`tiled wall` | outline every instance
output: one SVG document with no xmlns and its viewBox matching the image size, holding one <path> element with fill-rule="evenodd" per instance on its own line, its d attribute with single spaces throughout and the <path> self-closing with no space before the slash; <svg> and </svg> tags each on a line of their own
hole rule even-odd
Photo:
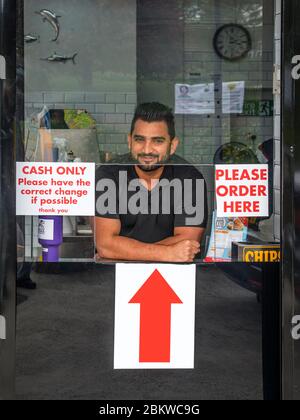
<svg viewBox="0 0 300 420">
<path fill-rule="evenodd" d="M 246 99 L 272 99 L 273 31 L 273 6 L 271 0 L 252 0 L 242 1 L 228 0 L 224 2 L 188 0 L 180 9 L 180 2 L 174 2 L 174 13 L 163 4 L 157 3 L 155 14 L 149 1 L 149 11 L 144 15 L 139 27 L 147 27 L 146 40 L 147 50 L 143 54 L 143 48 L 137 50 L 144 67 L 139 69 L 143 77 L 138 90 L 143 91 L 143 81 L 146 75 L 145 86 L 149 84 L 151 95 L 150 99 L 166 101 L 169 105 L 174 106 L 174 84 L 182 82 L 190 84 L 217 81 L 233 81 L 244 80 L 246 84 Z M 130 81 L 130 90 L 120 90 L 116 88 L 120 80 L 107 83 L 102 82 L 93 89 L 64 91 L 55 88 L 55 73 L 60 68 L 64 74 L 66 69 L 73 69 L 72 65 L 48 64 L 49 79 L 53 85 L 50 90 L 42 87 L 40 91 L 34 91 L 31 85 L 38 86 L 32 74 L 33 67 L 29 67 L 26 77 L 28 81 L 28 93 L 25 97 L 28 116 L 40 110 L 44 104 L 49 108 L 70 108 L 85 109 L 93 115 L 97 123 L 97 130 L 99 150 L 118 154 L 127 152 L 126 138 L 136 103 L 136 91 L 131 90 L 135 74 L 122 75 Z M 273 137 L 272 117 L 265 118 L 228 116 L 220 113 L 214 116 L 177 116 L 178 133 L 182 140 L 180 152 L 191 163 L 213 163 L 213 157 L 218 146 L 229 141 L 239 141 L 255 148 L 264 141 Z M 220 59 L 213 50 L 212 41 L 216 29 L 230 21 L 240 22 L 248 29 L 252 37 L 253 47 L 248 56 L 240 61 L 231 63 Z M 170 25 L 169 32 L 165 33 L 163 39 L 176 43 L 176 49 L 169 47 L 167 56 L 164 47 L 164 60 L 146 60 L 142 56 L 159 48 L 158 39 L 154 35 L 154 23 L 160 32 Z M 81 73 L 86 71 L 81 56 L 78 56 L 79 63 L 74 69 L 79 88 L 83 82 L 88 87 L 87 77 L 82 77 Z M 42 52 L 35 56 L 38 48 L 26 47 L 27 67 L 32 64 Z M 136 51 L 132 46 L 125 63 L 136 60 Z M 120 66 L 110 57 L 112 68 L 104 70 L 114 74 Z M 175 30 L 180 27 L 180 34 L 175 33 L 176 42 L 168 38 L 171 29 Z M 132 44 L 134 36 L 126 33 L 124 43 Z M 249 135 L 255 135 L 257 139 L 254 145 L 249 139 Z M 71 29 L 65 26 L 66 41 L 71 42 L 67 34 Z M 112 39 L 111 49 L 117 47 Z M 51 2 L 58 8 L 57 0 Z M 95 72 L 99 65 L 95 61 Z M 112 11 L 112 19 L 115 15 L 116 11 Z M 38 24 L 35 19 L 31 25 Z M 127 9 L 132 3 L 128 1 Z M 134 7 L 130 6 L 134 15 Z M 154 67 L 156 61 L 159 68 Z M 33 19 L 31 11 L 29 18 Z M 148 38 L 153 41 L 150 45 Z M 95 7 L 94 12 L 99 13 Z"/>
<path fill-rule="evenodd" d="M 25 97 L 26 105 L 26 116 L 28 120 L 32 114 L 36 114 L 42 110 L 44 105 L 51 109 L 84 109 L 90 113 L 97 123 L 97 137 L 100 151 L 117 153 L 119 154 L 128 152 L 127 141 L 127 135 L 130 129 L 131 122 L 136 104 L 136 94 L 123 92 L 115 93 L 74 92 L 35 92 L 31 93 L 27 93 Z M 28 155 L 31 156 L 35 148 L 35 143 L 33 138 L 32 144 L 28 144 Z M 94 158 L 96 162 L 100 161 L 100 154 Z"/>
<path fill-rule="evenodd" d="M 214 82 L 219 89 L 221 82 L 246 81 L 246 100 L 272 100 L 273 36 L 274 19 L 273 14 L 273 0 L 226 0 L 226 2 L 209 0 L 202 1 L 194 0 L 157 2 L 155 12 L 150 1 L 142 0 L 143 7 L 138 7 L 138 34 L 141 39 L 138 45 L 138 98 L 142 101 L 158 100 L 174 108 L 175 102 L 174 87 L 176 83 L 185 83 L 192 84 Z M 212 164 L 215 151 L 220 145 L 230 141 L 239 141 L 255 148 L 264 141 L 273 137 L 273 118 L 229 116 L 222 114 L 220 105 L 216 115 L 204 116 L 194 115 L 188 116 L 177 115 L 177 133 L 181 140 L 180 153 L 191 163 Z M 252 49 L 246 57 L 236 62 L 230 62 L 220 59 L 213 48 L 213 40 L 216 29 L 230 22 L 237 22 L 247 27 L 252 39 Z M 248 138 L 253 135 L 257 137 L 254 145 Z M 216 100 L 221 101 L 221 94 L 216 93 Z M 152 60 L 146 59 L 151 56 Z"/>
<path fill-rule="evenodd" d="M 127 152 L 126 137 L 136 103 L 136 0 L 84 0 L 63 1 L 59 0 L 48 0 L 47 8 L 59 15 L 60 33 L 57 43 L 52 42 L 53 28 L 35 13 L 41 8 L 40 0 L 26 0 L 24 7 L 24 25 L 26 33 L 36 33 L 39 37 L 39 42 L 25 45 L 25 97 L 27 117 L 39 112 L 45 105 L 49 108 L 85 109 L 96 119 L 99 151 L 122 153 Z M 68 56 L 77 53 L 75 63 L 69 60 L 65 63 L 48 61 L 46 57 L 51 57 L 54 52 Z M 94 159 L 99 163 L 99 155 Z M 35 145 L 29 145 L 32 149 Z"/>
<path fill-rule="evenodd" d="M 273 5 L 271 0 L 251 1 L 202 2 L 200 9 L 196 0 L 189 3 L 194 5 L 194 10 L 187 9 L 185 16 L 184 35 L 184 67 L 183 82 L 192 84 L 215 82 L 216 88 L 220 90 L 221 82 L 245 81 L 246 88 L 245 99 L 252 100 L 272 99 L 273 36 Z M 215 151 L 220 145 L 230 141 L 239 141 L 255 148 L 261 143 L 273 137 L 273 130 L 272 117 L 240 117 L 232 115 L 223 115 L 220 108 L 215 116 L 206 116 L 200 117 L 184 116 L 184 152 L 186 159 L 194 163 L 212 163 Z M 213 50 L 212 41 L 216 30 L 223 25 L 231 22 L 238 22 L 247 28 L 252 38 L 252 48 L 247 57 L 236 62 L 230 62 L 220 59 Z M 253 145 L 249 138 L 252 134 L 256 136 L 257 141 Z M 216 91 L 216 100 L 221 102 L 221 94 Z M 247 8 L 249 13 L 244 13 Z"/>
<path fill-rule="evenodd" d="M 274 233 L 276 240 L 280 240 L 280 216 L 281 200 L 280 196 L 281 178 L 281 169 L 280 164 L 281 160 L 280 156 L 281 156 L 281 101 L 280 94 L 276 94 L 274 97 L 275 105 L 274 132 L 274 214 L 275 212 L 274 221 Z M 276 0 L 275 17 L 275 65 L 281 66 L 281 0 Z"/>
</svg>

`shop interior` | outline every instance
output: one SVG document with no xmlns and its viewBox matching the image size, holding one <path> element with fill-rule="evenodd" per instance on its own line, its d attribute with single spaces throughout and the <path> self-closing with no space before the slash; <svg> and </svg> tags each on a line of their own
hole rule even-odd
<svg viewBox="0 0 300 420">
<path fill-rule="evenodd" d="M 24 162 L 87 162 L 101 165 L 124 158 L 128 152 L 127 139 L 136 105 L 146 102 L 160 102 L 174 109 L 177 135 L 180 139 L 178 156 L 197 168 L 204 176 L 208 188 L 209 224 L 203 239 L 201 259 L 197 265 L 195 370 L 186 371 L 113 371 L 114 262 L 95 264 L 94 219 L 80 215 L 63 218 L 62 238 L 57 263 L 43 263 L 43 246 L 39 238 L 39 216 L 27 216 L 19 221 L 18 252 L 20 268 L 25 262 L 31 271 L 30 276 L 37 286 L 36 290 L 18 289 L 17 348 L 17 394 L 20 399 L 47 399 L 60 398 L 83 399 L 187 399 L 263 399 L 262 332 L 261 296 L 262 292 L 261 268 L 257 265 L 225 264 L 204 263 L 207 256 L 215 258 L 223 255 L 213 241 L 216 227 L 214 170 L 216 164 L 267 164 L 269 171 L 269 217 L 249 219 L 241 226 L 236 219 L 228 219 L 226 228 L 232 242 L 280 243 L 280 181 L 278 175 L 278 152 L 273 132 L 275 112 L 273 84 L 274 46 L 274 5 L 272 0 L 164 0 L 95 0 L 49 1 L 26 0 L 24 6 Z M 52 13 L 49 19 L 43 20 L 45 10 Z M 230 250 L 227 262 L 235 261 Z M 229 46 L 237 40 L 236 48 Z"/>
</svg>

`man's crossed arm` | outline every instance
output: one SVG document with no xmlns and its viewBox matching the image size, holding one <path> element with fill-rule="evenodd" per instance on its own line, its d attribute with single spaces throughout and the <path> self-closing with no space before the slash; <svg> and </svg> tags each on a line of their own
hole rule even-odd
<svg viewBox="0 0 300 420">
<path fill-rule="evenodd" d="M 174 230 L 174 236 L 168 238 L 160 242 L 153 244 L 146 243 L 122 236 L 120 236 L 121 224 L 120 220 L 97 217 L 95 219 L 95 231 L 97 251 L 100 258 L 130 261 L 145 261 L 168 262 L 192 262 L 200 250 L 200 243 L 205 229 L 196 227 L 176 227 Z"/>
</svg>

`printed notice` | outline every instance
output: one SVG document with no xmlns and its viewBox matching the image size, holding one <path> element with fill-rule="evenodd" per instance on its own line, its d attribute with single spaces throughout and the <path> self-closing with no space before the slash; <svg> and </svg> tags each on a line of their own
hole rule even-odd
<svg viewBox="0 0 300 420">
<path fill-rule="evenodd" d="M 35 216 L 51 215 L 68 216 L 93 216 L 95 213 L 95 163 L 31 163 L 17 162 L 16 175 L 16 215 Z M 47 227 L 45 227 L 45 234 L 47 237 Z"/>
<path fill-rule="evenodd" d="M 232 113 L 239 114 L 243 113 L 244 106 L 245 88 L 245 84 L 244 80 L 239 82 L 231 82 L 223 83 L 223 91 L 222 95 L 223 101 L 223 114 L 230 114 Z"/>
<path fill-rule="evenodd" d="M 193 114 L 197 115 L 206 114 L 215 114 L 215 103 L 214 82 L 209 84 L 202 84 L 192 85 L 180 84 L 176 84 L 175 89 L 176 108 L 175 111 L 176 114 Z"/>
</svg>

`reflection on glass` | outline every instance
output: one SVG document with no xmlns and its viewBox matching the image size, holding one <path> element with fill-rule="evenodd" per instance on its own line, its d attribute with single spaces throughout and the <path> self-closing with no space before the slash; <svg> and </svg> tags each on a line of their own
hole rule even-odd
<svg viewBox="0 0 300 420">
<path fill-rule="evenodd" d="M 192 0 L 174 2 L 171 15 L 166 4 L 158 5 L 154 13 L 149 2 L 138 0 L 138 19 L 137 36 L 138 40 L 137 61 L 138 97 L 140 102 L 160 101 L 176 109 L 176 132 L 181 141 L 177 154 L 192 165 L 211 165 L 217 163 L 251 164 L 258 163 L 268 163 L 270 176 L 270 207 L 269 218 L 249 219 L 248 236 L 258 241 L 274 241 L 273 210 L 273 154 L 264 152 L 264 145 L 273 143 L 273 101 L 272 82 L 273 60 L 273 44 L 269 40 L 273 31 L 272 20 L 263 1 L 253 1 L 217 2 Z M 250 36 L 251 50 L 238 60 L 221 59 L 217 51 L 218 45 L 213 45 L 213 40 L 218 29 L 237 21 Z M 214 93 L 209 100 L 202 94 L 197 96 L 197 88 L 206 86 L 213 86 Z M 208 178 L 214 174 L 212 170 L 206 179 L 211 187 L 207 193 L 214 195 L 213 183 Z M 233 32 L 228 41 L 232 45 L 237 41 Z"/>
<path fill-rule="evenodd" d="M 37 162 L 92 162 L 98 160 L 98 152 L 96 128 L 96 122 L 85 110 L 63 109 L 49 109 L 45 105 L 41 112 L 32 116 L 31 120 L 27 122 L 27 142 L 29 146 L 35 142 L 33 160 Z M 56 262 L 68 259 L 78 260 L 94 258 L 93 221 L 86 217 L 43 216 L 38 218 L 27 218 L 27 233 L 31 227 L 31 235 L 26 234 L 26 258 L 42 258 L 42 262 Z M 30 158 L 27 153 L 26 159 Z"/>
<path fill-rule="evenodd" d="M 95 162 L 99 161 L 99 155 L 97 141 L 96 122 L 85 110 L 61 109 L 49 109 L 45 107 L 40 113 L 32 116 L 30 121 L 27 121 L 27 152 L 34 149 L 33 156 L 26 154 L 26 160 L 41 162 L 39 161 L 81 162 Z"/>
<path fill-rule="evenodd" d="M 196 365 L 211 365 L 211 369 L 200 369 L 201 380 L 215 388 L 198 387 L 199 369 L 186 373 L 189 385 L 179 395 L 174 387 L 165 393 L 171 398 L 214 395 L 261 398 L 261 377 L 260 306 L 251 292 L 262 295 L 261 274 L 255 262 L 263 255 L 274 258 L 274 250 L 251 249 L 244 254 L 246 244 L 274 241 L 274 226 L 272 214 L 273 168 L 273 98 L 272 94 L 273 34 L 272 12 L 262 0 L 236 0 L 232 1 L 204 0 L 140 0 L 92 1 L 72 0 L 72 9 L 69 2 L 54 2 L 61 19 L 62 28 L 58 53 L 78 52 L 76 64 L 41 61 L 49 47 L 49 27 L 36 18 L 37 0 L 25 1 L 25 30 L 40 34 L 40 43 L 26 44 L 26 136 L 26 161 L 93 162 L 98 163 L 96 192 L 108 214 L 99 212 L 96 223 L 97 253 L 100 259 L 121 260 L 198 262 L 197 312 L 198 351 Z M 270 178 L 270 217 L 265 219 L 236 217 L 217 218 L 215 212 L 215 164 L 255 164 L 268 163 Z M 149 196 L 158 191 L 157 183 L 151 190 L 151 177 L 141 176 L 140 168 L 149 169 L 158 159 L 162 165 L 162 173 L 156 173 L 156 183 L 164 177 L 172 182 L 180 171 L 180 179 L 205 180 L 207 196 L 207 209 L 200 189 L 192 188 L 192 198 L 199 193 L 198 211 L 204 208 L 203 226 L 197 225 L 195 238 L 182 236 L 188 218 L 195 216 L 191 211 L 180 214 L 184 189 L 166 184 L 163 196 L 179 199 L 170 201 L 171 213 L 149 215 Z M 133 115 L 137 104 L 158 102 L 178 111 L 175 116 L 176 137 L 174 154 L 149 151 L 149 145 L 161 148 L 168 137 L 154 135 L 149 142 L 141 132 L 128 143 Z M 63 242 L 60 248 L 62 261 L 94 257 L 93 218 L 71 217 L 63 220 Z M 250 33 L 252 50 L 235 61 L 220 59 L 213 42 L 217 30 L 230 22 L 239 22 Z M 38 218 L 26 219 L 25 251 L 27 257 L 39 259 L 42 253 L 38 241 Z M 238 264 L 226 264 L 222 267 L 202 266 L 203 258 L 234 260 L 246 257 L 251 261 L 240 268 Z M 116 391 L 127 398 L 126 388 L 136 396 L 141 390 L 126 386 L 126 374 Z M 106 318 L 92 321 L 107 328 L 107 311 L 113 310 L 108 299 L 108 305 L 98 314 Z M 133 213 L 125 216 L 117 205 L 123 198 Z M 98 265 L 94 280 L 98 283 L 100 270 L 106 280 L 107 271 Z M 105 294 L 113 293 L 112 281 L 105 281 Z M 243 50 L 229 34 L 227 42 L 235 44 L 233 50 Z M 109 398 L 108 392 L 101 381 L 96 388 Z M 195 210 L 196 203 L 187 200 L 187 210 Z M 221 365 L 222 375 L 219 382 L 214 379 Z M 92 377 L 96 369 L 87 361 Z M 218 353 L 221 342 L 223 350 L 221 362 Z M 247 379 L 241 383 L 241 370 Z M 47 229 L 40 223 L 41 234 Z M 235 100 L 231 101 L 231 94 L 235 90 Z M 118 176 L 125 171 L 127 179 Z M 65 372 L 58 365 L 57 372 Z M 74 384 L 73 375 L 67 375 Z M 161 204 L 159 198 L 153 205 Z M 136 153 L 136 147 L 143 149 Z M 224 387 L 225 382 L 232 386 Z"/>
</svg>

